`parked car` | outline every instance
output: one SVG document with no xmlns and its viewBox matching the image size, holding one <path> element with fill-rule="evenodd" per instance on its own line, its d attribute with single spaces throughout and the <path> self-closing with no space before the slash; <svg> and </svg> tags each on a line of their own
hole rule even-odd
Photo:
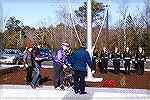
<svg viewBox="0 0 150 100">
<path fill-rule="evenodd" d="M 0 55 L 1 53 L 0 58 L 0 63 L 5 63 L 8 64 L 6 63 L 13 64 L 22 64 L 23 58 L 24 55 L 22 51 L 17 49 L 1 49 L 0 53 L 1 51 Z"/>
<path fill-rule="evenodd" d="M 51 60 L 52 51 L 51 48 L 40 48 L 40 53 L 41 59 L 42 57 L 44 61 Z"/>
</svg>

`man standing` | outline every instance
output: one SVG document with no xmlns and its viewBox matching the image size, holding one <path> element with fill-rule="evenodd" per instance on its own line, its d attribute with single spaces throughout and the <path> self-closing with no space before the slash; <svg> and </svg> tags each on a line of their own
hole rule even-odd
<svg viewBox="0 0 150 100">
<path fill-rule="evenodd" d="M 58 49 L 52 54 L 52 58 L 54 62 L 53 61 L 54 71 L 54 85 L 55 89 L 64 89 L 64 88 L 63 84 L 65 75 L 64 76 L 63 68 L 66 68 L 68 64 L 67 55 L 66 54 L 66 50 L 69 50 L 70 46 L 68 43 L 62 43 L 62 46 Z"/>
<path fill-rule="evenodd" d="M 35 49 L 34 47 L 32 53 L 33 51 L 33 56 L 34 56 L 37 64 L 41 67 L 42 58 L 40 58 L 40 52 L 41 44 L 39 43 L 37 43 Z"/>
<path fill-rule="evenodd" d="M 92 60 L 93 64 L 93 70 L 96 70 L 96 62 L 98 55 L 98 50 L 96 49 L 94 49 L 93 52 Z"/>
<path fill-rule="evenodd" d="M 117 47 L 115 47 L 115 50 L 112 54 L 111 58 L 113 61 L 113 63 L 115 74 L 119 74 L 120 72 L 120 66 L 121 54 L 119 52 Z"/>
<path fill-rule="evenodd" d="M 101 71 L 102 73 L 106 73 L 107 75 L 107 69 L 109 56 L 109 53 L 107 52 L 105 47 L 104 46 L 100 56 L 101 67 Z"/>
<path fill-rule="evenodd" d="M 80 92 L 80 94 L 85 94 L 88 92 L 85 92 L 85 87 L 86 83 L 85 82 L 85 78 L 87 75 L 87 63 L 88 65 L 91 69 L 91 71 L 93 70 L 92 66 L 92 62 L 89 54 L 87 50 L 86 52 L 86 47 L 85 43 L 83 44 L 82 44 L 80 48 L 77 49 L 72 53 L 71 58 L 71 63 L 73 67 L 74 75 L 74 77 L 75 89 L 74 89 L 76 94 Z"/>
<path fill-rule="evenodd" d="M 135 59 L 137 63 L 138 67 L 140 70 L 140 75 L 143 75 L 144 73 L 144 63 L 146 63 L 146 57 L 141 47 L 139 47 L 139 49 L 136 54 Z"/>
<path fill-rule="evenodd" d="M 39 83 L 40 77 L 39 79 L 40 75 L 41 62 L 40 55 L 40 46 L 41 48 L 40 44 L 37 44 L 35 48 L 34 47 L 32 51 L 33 57 L 33 66 L 34 72 L 34 76 L 31 83 L 31 86 L 34 90 L 36 87 L 40 87 Z"/>
<path fill-rule="evenodd" d="M 132 58 L 131 52 L 130 52 L 128 47 L 127 47 L 123 54 L 123 57 L 125 69 L 125 75 L 129 75 L 130 73 L 130 64 L 132 61 L 131 62 Z"/>
</svg>

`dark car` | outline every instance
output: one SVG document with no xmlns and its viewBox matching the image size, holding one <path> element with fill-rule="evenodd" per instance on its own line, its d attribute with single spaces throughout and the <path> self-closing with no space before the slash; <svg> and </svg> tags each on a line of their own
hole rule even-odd
<svg viewBox="0 0 150 100">
<path fill-rule="evenodd" d="M 16 65 L 21 64 L 22 64 L 23 59 L 23 55 L 24 56 L 22 51 L 17 49 L 1 49 L 0 62 L 1 63 L 5 63 L 8 64 L 6 63 L 14 64 L 18 64 Z"/>
<path fill-rule="evenodd" d="M 49 60 L 51 60 L 52 51 L 51 48 L 40 48 L 40 53 L 41 59 L 42 57 L 44 61 Z"/>
</svg>

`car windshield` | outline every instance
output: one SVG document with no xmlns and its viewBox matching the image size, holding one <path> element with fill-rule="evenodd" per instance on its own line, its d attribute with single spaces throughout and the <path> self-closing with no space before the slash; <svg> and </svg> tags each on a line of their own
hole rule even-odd
<svg viewBox="0 0 150 100">
<path fill-rule="evenodd" d="M 18 53 L 12 50 L 6 50 L 5 49 L 4 54 L 16 54 Z"/>
<path fill-rule="evenodd" d="M 10 49 L 4 49 L 4 52 L 2 53 L 7 54 L 17 54 L 22 55 L 22 52 L 20 50 Z"/>
</svg>

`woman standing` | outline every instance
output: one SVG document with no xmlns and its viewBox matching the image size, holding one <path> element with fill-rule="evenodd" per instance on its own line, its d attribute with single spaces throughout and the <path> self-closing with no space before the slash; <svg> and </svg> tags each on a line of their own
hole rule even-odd
<svg viewBox="0 0 150 100">
<path fill-rule="evenodd" d="M 33 69 L 32 60 L 32 55 L 31 50 L 32 52 L 33 46 L 30 44 L 29 43 L 26 47 L 25 51 L 24 52 L 24 60 L 23 58 L 24 62 L 24 66 L 28 67 L 26 68 L 27 72 L 26 78 L 27 84 L 30 84 L 32 80 L 32 67 Z"/>
</svg>

